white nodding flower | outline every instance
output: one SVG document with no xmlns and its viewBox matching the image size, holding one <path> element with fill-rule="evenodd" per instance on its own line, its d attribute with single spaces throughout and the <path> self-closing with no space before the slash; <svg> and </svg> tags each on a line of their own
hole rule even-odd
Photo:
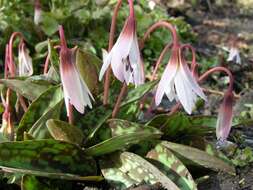
<svg viewBox="0 0 253 190">
<path fill-rule="evenodd" d="M 28 49 L 25 47 L 25 43 L 23 42 L 21 42 L 19 46 L 18 57 L 18 75 L 21 76 L 31 76 L 33 74 L 33 70 L 32 59 L 29 55 Z"/>
<path fill-rule="evenodd" d="M 165 94 L 169 99 L 171 101 L 175 99 L 180 101 L 185 111 L 189 114 L 191 114 L 197 100 L 197 96 L 199 96 L 206 101 L 206 97 L 188 67 L 186 62 L 182 56 L 181 51 L 179 45 L 173 45 L 171 57 L 158 85 L 155 97 L 155 101 L 156 105 L 160 104 L 164 95 Z"/>
<path fill-rule="evenodd" d="M 74 106 L 77 111 L 81 113 L 84 113 L 84 108 L 88 105 L 91 109 L 92 107 L 91 101 L 90 99 L 94 100 L 94 99 L 84 80 L 81 77 L 76 65 L 76 48 L 70 49 L 67 48 L 66 40 L 65 40 L 63 28 L 64 27 L 60 26 L 59 29 L 61 45 L 60 48 L 60 71 L 61 79 L 63 87 L 65 104 L 67 109 L 67 114 L 69 117 L 69 103 Z"/>
<path fill-rule="evenodd" d="M 136 31 L 136 26 L 134 14 L 132 9 L 130 5 L 130 15 L 126 21 L 121 33 L 119 37 L 110 52 L 103 51 L 103 65 L 100 72 L 99 79 L 100 81 L 110 64 L 115 77 L 122 82 L 126 82 L 127 84 L 131 83 L 136 86 L 140 85 L 144 83 L 144 71 L 143 64 L 141 58 L 138 42 Z"/>
<path fill-rule="evenodd" d="M 34 24 L 37 25 L 40 23 L 41 23 L 42 19 L 42 14 L 41 5 L 39 0 L 37 0 L 35 1 L 34 10 Z"/>
<path fill-rule="evenodd" d="M 241 64 L 240 52 L 239 52 L 238 48 L 232 47 L 229 49 L 229 55 L 227 61 L 235 61 L 235 63 L 240 64 Z"/>
</svg>

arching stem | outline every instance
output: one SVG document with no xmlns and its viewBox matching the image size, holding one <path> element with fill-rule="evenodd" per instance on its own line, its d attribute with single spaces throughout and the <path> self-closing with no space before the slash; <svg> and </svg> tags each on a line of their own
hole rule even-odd
<svg viewBox="0 0 253 190">
<path fill-rule="evenodd" d="M 156 30 L 156 29 L 161 28 L 167 28 L 171 33 L 172 37 L 173 45 L 178 45 L 177 42 L 178 44 L 178 39 L 176 30 L 174 26 L 170 23 L 165 21 L 159 21 L 157 22 L 148 28 L 148 29 L 145 33 L 141 41 L 140 42 L 140 48 L 142 49 L 144 46 L 145 41 L 149 38 L 150 34 Z"/>
<path fill-rule="evenodd" d="M 116 7 L 115 7 L 112 19 L 110 31 L 109 37 L 109 41 L 108 52 L 110 52 L 113 46 L 114 42 L 114 38 L 116 27 L 116 22 L 119 10 L 121 6 L 122 2 L 122 0 L 118 0 Z M 110 82 L 111 68 L 110 65 L 106 72 L 105 76 L 104 87 L 104 91 L 103 104 L 106 105 L 108 104 L 108 100 L 109 92 Z"/>
<path fill-rule="evenodd" d="M 119 110 L 121 102 L 127 90 L 127 84 L 124 82 L 119 95 L 117 99 L 117 101 L 114 107 L 112 114 L 112 118 L 115 118 Z"/>
<path fill-rule="evenodd" d="M 183 49 L 190 49 L 192 54 L 191 70 L 194 77 L 197 78 L 198 78 L 198 74 L 197 71 L 198 65 L 196 61 L 196 53 L 195 48 L 194 48 L 189 44 L 185 44 L 181 46 L 181 49 L 183 53 Z"/>
<path fill-rule="evenodd" d="M 229 86 L 227 90 L 228 91 L 232 92 L 233 90 L 233 88 L 234 78 L 232 74 L 227 68 L 223 67 L 216 67 L 214 68 L 213 68 L 207 71 L 202 75 L 199 77 L 198 81 L 201 82 L 206 79 L 209 75 L 215 72 L 222 72 L 226 73 L 229 77 Z"/>
</svg>

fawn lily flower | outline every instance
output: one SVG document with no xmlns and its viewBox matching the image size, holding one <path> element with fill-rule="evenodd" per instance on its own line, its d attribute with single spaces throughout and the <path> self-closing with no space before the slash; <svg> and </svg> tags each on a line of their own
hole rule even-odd
<svg viewBox="0 0 253 190">
<path fill-rule="evenodd" d="M 180 47 L 178 44 L 174 44 L 172 50 L 172 54 L 168 64 L 164 72 L 158 85 L 156 93 L 155 100 L 156 105 L 159 105 L 161 103 L 164 93 L 168 97 L 171 102 L 174 99 L 178 99 L 181 103 L 183 107 L 188 114 L 192 114 L 191 113 L 194 107 L 197 99 L 197 95 L 201 97 L 202 99 L 206 100 L 206 97 L 196 81 L 188 67 L 186 62 L 182 56 Z"/>
<path fill-rule="evenodd" d="M 137 36 L 136 31 L 136 24 L 133 7 L 132 1 L 129 1 L 130 7 L 130 15 L 126 21 L 122 31 L 118 39 L 113 47 L 109 53 L 103 51 L 103 65 L 100 72 L 99 79 L 100 81 L 110 64 L 112 69 L 112 70 L 116 78 L 122 82 L 126 82 L 127 84 L 132 83 L 136 86 L 144 83 L 144 75 L 142 62 L 139 48 Z"/>
<path fill-rule="evenodd" d="M 60 53 L 60 73 L 63 86 L 65 104 L 67 108 L 67 114 L 69 117 L 69 103 L 73 105 L 79 113 L 84 113 L 84 108 L 88 105 L 91 109 L 92 107 L 90 97 L 93 101 L 94 99 L 92 95 L 85 82 L 80 75 L 77 69 L 75 61 L 76 61 L 76 48 L 70 49 L 67 48 L 67 45 L 65 39 L 63 28 L 61 25 L 59 28 L 60 40 L 61 40 Z"/>
<path fill-rule="evenodd" d="M 34 24 L 37 25 L 42 21 L 42 14 L 41 5 L 39 0 L 35 0 L 34 9 Z"/>
<path fill-rule="evenodd" d="M 19 46 L 18 57 L 18 72 L 19 76 L 31 76 L 33 74 L 33 70 L 32 59 L 29 55 L 28 49 L 25 47 L 25 43 L 23 42 L 21 42 Z"/>
<path fill-rule="evenodd" d="M 241 60 L 239 50 L 237 48 L 233 47 L 229 49 L 229 55 L 227 59 L 227 61 L 235 61 L 235 63 L 240 64 L 241 64 Z"/>
<path fill-rule="evenodd" d="M 233 93 L 230 91 L 228 91 L 225 95 L 219 111 L 218 118 L 216 126 L 216 132 L 217 140 L 223 142 L 227 139 L 228 136 L 231 128 L 232 122 L 233 110 L 232 105 L 233 107 Z"/>
</svg>

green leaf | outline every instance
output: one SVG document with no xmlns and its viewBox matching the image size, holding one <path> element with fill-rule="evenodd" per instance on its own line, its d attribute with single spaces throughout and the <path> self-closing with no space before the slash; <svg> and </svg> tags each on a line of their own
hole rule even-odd
<svg viewBox="0 0 253 190">
<path fill-rule="evenodd" d="M 88 155 L 95 156 L 99 156 L 113 152 L 117 150 L 121 150 L 126 147 L 133 144 L 137 144 L 139 142 L 143 140 L 147 140 L 159 138 L 162 135 L 160 131 L 154 128 L 148 126 L 144 126 L 136 123 L 129 122 L 124 120 L 113 119 L 108 121 L 109 124 L 112 131 L 112 138 L 108 139 L 85 150 L 85 151 Z"/>
<path fill-rule="evenodd" d="M 106 180 L 113 185 L 117 189 L 124 189 L 129 187 L 133 185 L 142 183 L 143 181 L 149 184 L 154 184 L 160 182 L 166 189 L 171 190 L 179 190 L 179 188 L 166 176 L 157 168 L 149 162 L 141 157 L 135 154 L 128 152 L 124 152 L 120 154 L 109 155 L 109 158 L 101 160 L 99 163 L 102 170 L 102 173 Z"/>
<path fill-rule="evenodd" d="M 98 74 L 102 61 L 94 55 L 91 54 L 82 50 L 78 49 L 76 55 L 76 62 L 77 68 L 80 74 L 87 85 L 92 94 L 93 94 L 97 95 L 99 90 L 99 85 Z"/>
<path fill-rule="evenodd" d="M 53 16 L 53 14 L 49 13 L 47 13 L 43 12 L 42 29 L 48 36 L 49 36 L 53 35 L 58 29 L 58 25 L 59 25 L 57 21 Z"/>
<path fill-rule="evenodd" d="M 37 84 L 32 81 L 19 79 L 1 79 L 0 82 L 1 83 L 5 85 L 14 91 L 18 93 L 28 99 L 32 101 L 36 99 L 38 97 L 49 88 L 48 84 L 44 85 L 40 84 L 42 85 Z"/>
<path fill-rule="evenodd" d="M 164 140 L 161 144 L 165 147 L 172 151 L 180 160 L 184 160 L 189 162 L 191 164 L 197 165 L 214 170 L 215 171 L 223 171 L 228 173 L 235 174 L 235 168 L 218 158 L 210 155 L 204 151 L 188 146 L 183 145 L 169 142 L 165 141 Z"/>
<path fill-rule="evenodd" d="M 0 143 L 0 167 L 5 171 L 10 172 L 26 174 L 31 174 L 37 176 L 42 176 L 52 178 L 56 178 L 72 180 L 98 180 L 100 179 L 95 177 L 96 173 L 96 162 L 85 154 L 82 149 L 75 145 L 66 142 L 47 139 L 49 140 L 34 140 L 28 141 L 8 142 Z"/>
<path fill-rule="evenodd" d="M 93 109 L 82 117 L 81 118 L 79 121 L 77 121 L 76 125 L 81 128 L 84 133 L 85 136 L 88 136 L 86 141 L 88 141 L 90 139 L 94 138 L 95 134 L 111 115 L 112 113 L 112 109 L 108 107 L 106 107 L 102 105 Z"/>
<path fill-rule="evenodd" d="M 63 101 L 58 102 L 55 106 L 50 109 L 37 120 L 28 132 L 31 135 L 36 139 L 46 139 L 51 138 L 51 136 L 46 125 L 47 120 L 52 119 L 59 119 L 62 106 Z"/>
<path fill-rule="evenodd" d="M 77 144 L 81 144 L 84 138 L 83 132 L 78 128 L 63 121 L 51 119 L 46 122 L 46 124 L 48 129 L 51 135 L 55 140 L 59 140 Z"/>
<path fill-rule="evenodd" d="M 123 102 L 122 101 L 121 107 L 128 105 L 140 99 L 148 92 L 152 89 L 154 88 L 154 86 L 159 82 L 157 81 L 152 81 L 148 82 L 142 85 L 137 87 L 138 88 L 134 88 L 130 90 L 129 91 L 126 97 Z"/>
<path fill-rule="evenodd" d="M 154 149 L 148 152 L 147 156 L 146 157 L 156 161 L 160 164 L 158 168 L 162 168 L 161 171 L 171 179 L 180 189 L 185 190 L 194 190 L 198 189 L 189 171 L 188 170 L 180 160 L 166 147 L 161 144 L 157 144 Z M 155 165 L 158 166 L 158 165 L 159 164 Z"/>
<path fill-rule="evenodd" d="M 167 138 L 175 139 L 179 137 L 181 137 L 185 135 L 201 135 L 212 132 L 214 127 L 216 126 L 216 120 L 218 120 L 214 117 L 206 116 L 188 116 L 185 114 L 180 112 L 172 115 L 163 114 L 155 116 L 153 119 L 146 124 L 160 129 L 162 130 Z"/>
<path fill-rule="evenodd" d="M 49 119 L 50 114 L 54 115 L 53 113 L 54 109 L 59 108 L 60 104 L 63 99 L 63 93 L 61 87 L 62 86 L 56 86 L 49 89 L 36 99 L 29 107 L 27 111 L 23 116 L 19 124 L 17 131 L 17 140 L 22 140 L 24 132 L 30 130 L 33 126 L 34 125 L 39 126 L 37 125 L 47 121 L 44 118 Z"/>
<path fill-rule="evenodd" d="M 21 185 L 21 189 L 24 190 L 50 190 L 49 186 L 48 188 L 45 184 L 43 184 L 38 180 L 37 179 L 35 176 L 29 175 L 24 175 L 22 178 Z"/>
</svg>

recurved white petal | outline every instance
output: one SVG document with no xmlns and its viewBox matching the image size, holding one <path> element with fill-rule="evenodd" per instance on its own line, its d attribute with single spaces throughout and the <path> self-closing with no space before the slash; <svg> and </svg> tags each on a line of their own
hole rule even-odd
<svg viewBox="0 0 253 190">
<path fill-rule="evenodd" d="M 108 56 L 108 52 L 104 49 L 102 49 L 103 63 L 102 67 L 100 71 L 99 78 L 100 82 L 102 79 L 104 74 L 108 68 L 110 64 L 111 60 L 111 56 L 112 55 Z"/>
<path fill-rule="evenodd" d="M 157 106 L 161 103 L 163 96 L 165 92 L 168 94 L 174 93 L 172 87 L 173 89 L 174 83 L 173 85 L 174 78 L 177 72 L 177 65 L 176 63 L 172 63 L 170 62 L 166 67 L 161 79 L 158 85 L 156 94 L 155 98 L 155 102 Z"/>
<path fill-rule="evenodd" d="M 192 90 L 199 96 L 206 101 L 207 101 L 207 99 L 205 95 L 202 90 L 193 76 L 191 72 L 186 64 L 187 63 L 182 62 L 182 59 L 180 65 L 180 70 L 182 74 L 182 79 L 183 77 L 188 86 L 191 86 Z"/>
<path fill-rule="evenodd" d="M 21 44 L 20 49 L 19 47 L 18 62 L 18 70 L 19 76 L 31 76 L 33 73 L 32 58 L 30 57 L 28 52 L 27 49 L 26 49 L 24 44 Z"/>
<path fill-rule="evenodd" d="M 133 75 L 134 79 L 133 82 L 135 85 L 136 86 L 140 85 L 144 83 L 144 72 L 143 67 L 139 48 L 138 41 L 136 33 L 135 32 L 134 37 L 132 43 L 132 45 L 130 49 L 129 56 L 129 61 L 131 66 L 133 70 Z"/>
<path fill-rule="evenodd" d="M 175 85 L 177 96 L 183 107 L 188 114 L 191 114 L 193 109 L 195 105 L 195 103 L 197 98 L 195 93 L 192 89 L 191 86 L 189 86 L 188 82 L 184 79 L 183 75 L 182 70 L 179 69 L 179 70 L 175 78 Z"/>
</svg>

